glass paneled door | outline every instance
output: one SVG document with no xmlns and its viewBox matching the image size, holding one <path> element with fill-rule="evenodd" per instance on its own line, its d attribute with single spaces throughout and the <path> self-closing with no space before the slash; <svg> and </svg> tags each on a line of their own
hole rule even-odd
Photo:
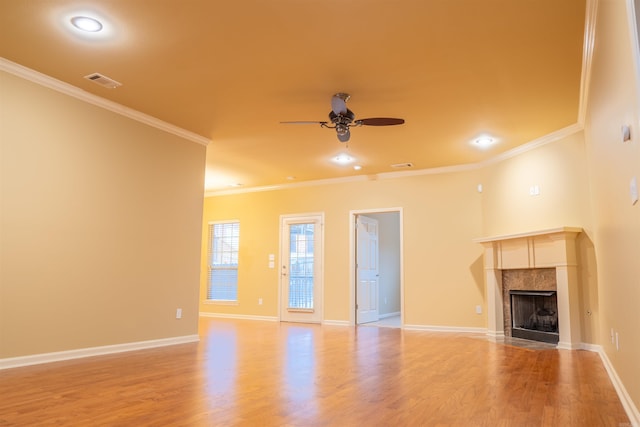
<svg viewBox="0 0 640 427">
<path fill-rule="evenodd" d="M 322 244 L 323 240 L 322 215 L 312 215 L 308 216 L 282 216 L 281 221 L 281 303 L 281 321 L 307 322 L 320 322 L 322 318 L 322 273 L 323 259 Z"/>
</svg>

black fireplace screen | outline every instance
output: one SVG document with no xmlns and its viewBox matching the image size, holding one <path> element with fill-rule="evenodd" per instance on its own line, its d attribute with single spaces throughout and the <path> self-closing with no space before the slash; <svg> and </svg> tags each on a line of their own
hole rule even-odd
<svg viewBox="0 0 640 427">
<path fill-rule="evenodd" d="M 511 304 L 512 332 L 512 336 L 515 337 L 551 343 L 557 343 L 559 339 L 558 327 L 557 299 L 555 291 L 526 291 L 510 290 Z"/>
</svg>

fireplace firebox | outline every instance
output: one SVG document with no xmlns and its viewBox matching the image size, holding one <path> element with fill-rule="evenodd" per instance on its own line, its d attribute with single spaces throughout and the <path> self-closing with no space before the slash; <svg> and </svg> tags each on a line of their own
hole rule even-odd
<svg viewBox="0 0 640 427">
<path fill-rule="evenodd" d="M 558 317 L 557 297 L 555 291 L 536 291 L 510 290 L 511 304 L 512 336 L 525 339 L 557 344 L 559 340 Z"/>
</svg>

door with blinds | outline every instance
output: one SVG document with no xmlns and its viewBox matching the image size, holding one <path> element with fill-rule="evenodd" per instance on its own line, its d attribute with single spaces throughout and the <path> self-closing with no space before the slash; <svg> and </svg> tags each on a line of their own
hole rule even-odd
<svg viewBox="0 0 640 427">
<path fill-rule="evenodd" d="M 300 216 L 281 216 L 280 285 L 281 289 L 280 312 L 281 321 L 316 323 L 322 321 L 323 270 L 323 215 L 319 214 Z"/>
</svg>

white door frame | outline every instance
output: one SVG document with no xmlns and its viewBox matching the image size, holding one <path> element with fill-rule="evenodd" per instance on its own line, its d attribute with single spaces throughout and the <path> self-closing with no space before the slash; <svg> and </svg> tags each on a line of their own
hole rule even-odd
<svg viewBox="0 0 640 427">
<path fill-rule="evenodd" d="M 395 207 L 393 208 L 365 209 L 366 210 L 351 210 L 349 213 L 349 269 L 350 273 L 349 286 L 349 302 L 349 325 L 356 326 L 356 277 L 357 273 L 356 268 L 356 220 L 358 215 L 362 215 L 384 213 L 390 213 L 397 212 L 399 216 L 400 260 L 400 291 L 401 313 L 401 324 L 403 327 L 405 314 L 404 305 L 404 256 L 403 252 L 404 248 L 403 239 L 403 207 Z"/>
<path fill-rule="evenodd" d="M 324 319 L 324 259 L 325 255 L 324 250 L 324 225 L 325 221 L 324 216 L 324 212 L 314 213 L 286 214 L 280 215 L 279 234 L 279 247 L 278 251 L 279 255 L 278 274 L 278 321 L 282 321 L 283 291 L 282 293 L 284 278 L 282 274 L 282 267 L 284 262 L 282 252 L 285 244 L 284 239 L 285 224 L 287 220 L 305 220 L 309 219 L 320 222 L 320 240 L 321 246 L 319 250 L 320 259 L 319 260 L 317 280 L 321 287 L 319 306 L 319 321 L 310 323 L 321 323 Z"/>
</svg>

